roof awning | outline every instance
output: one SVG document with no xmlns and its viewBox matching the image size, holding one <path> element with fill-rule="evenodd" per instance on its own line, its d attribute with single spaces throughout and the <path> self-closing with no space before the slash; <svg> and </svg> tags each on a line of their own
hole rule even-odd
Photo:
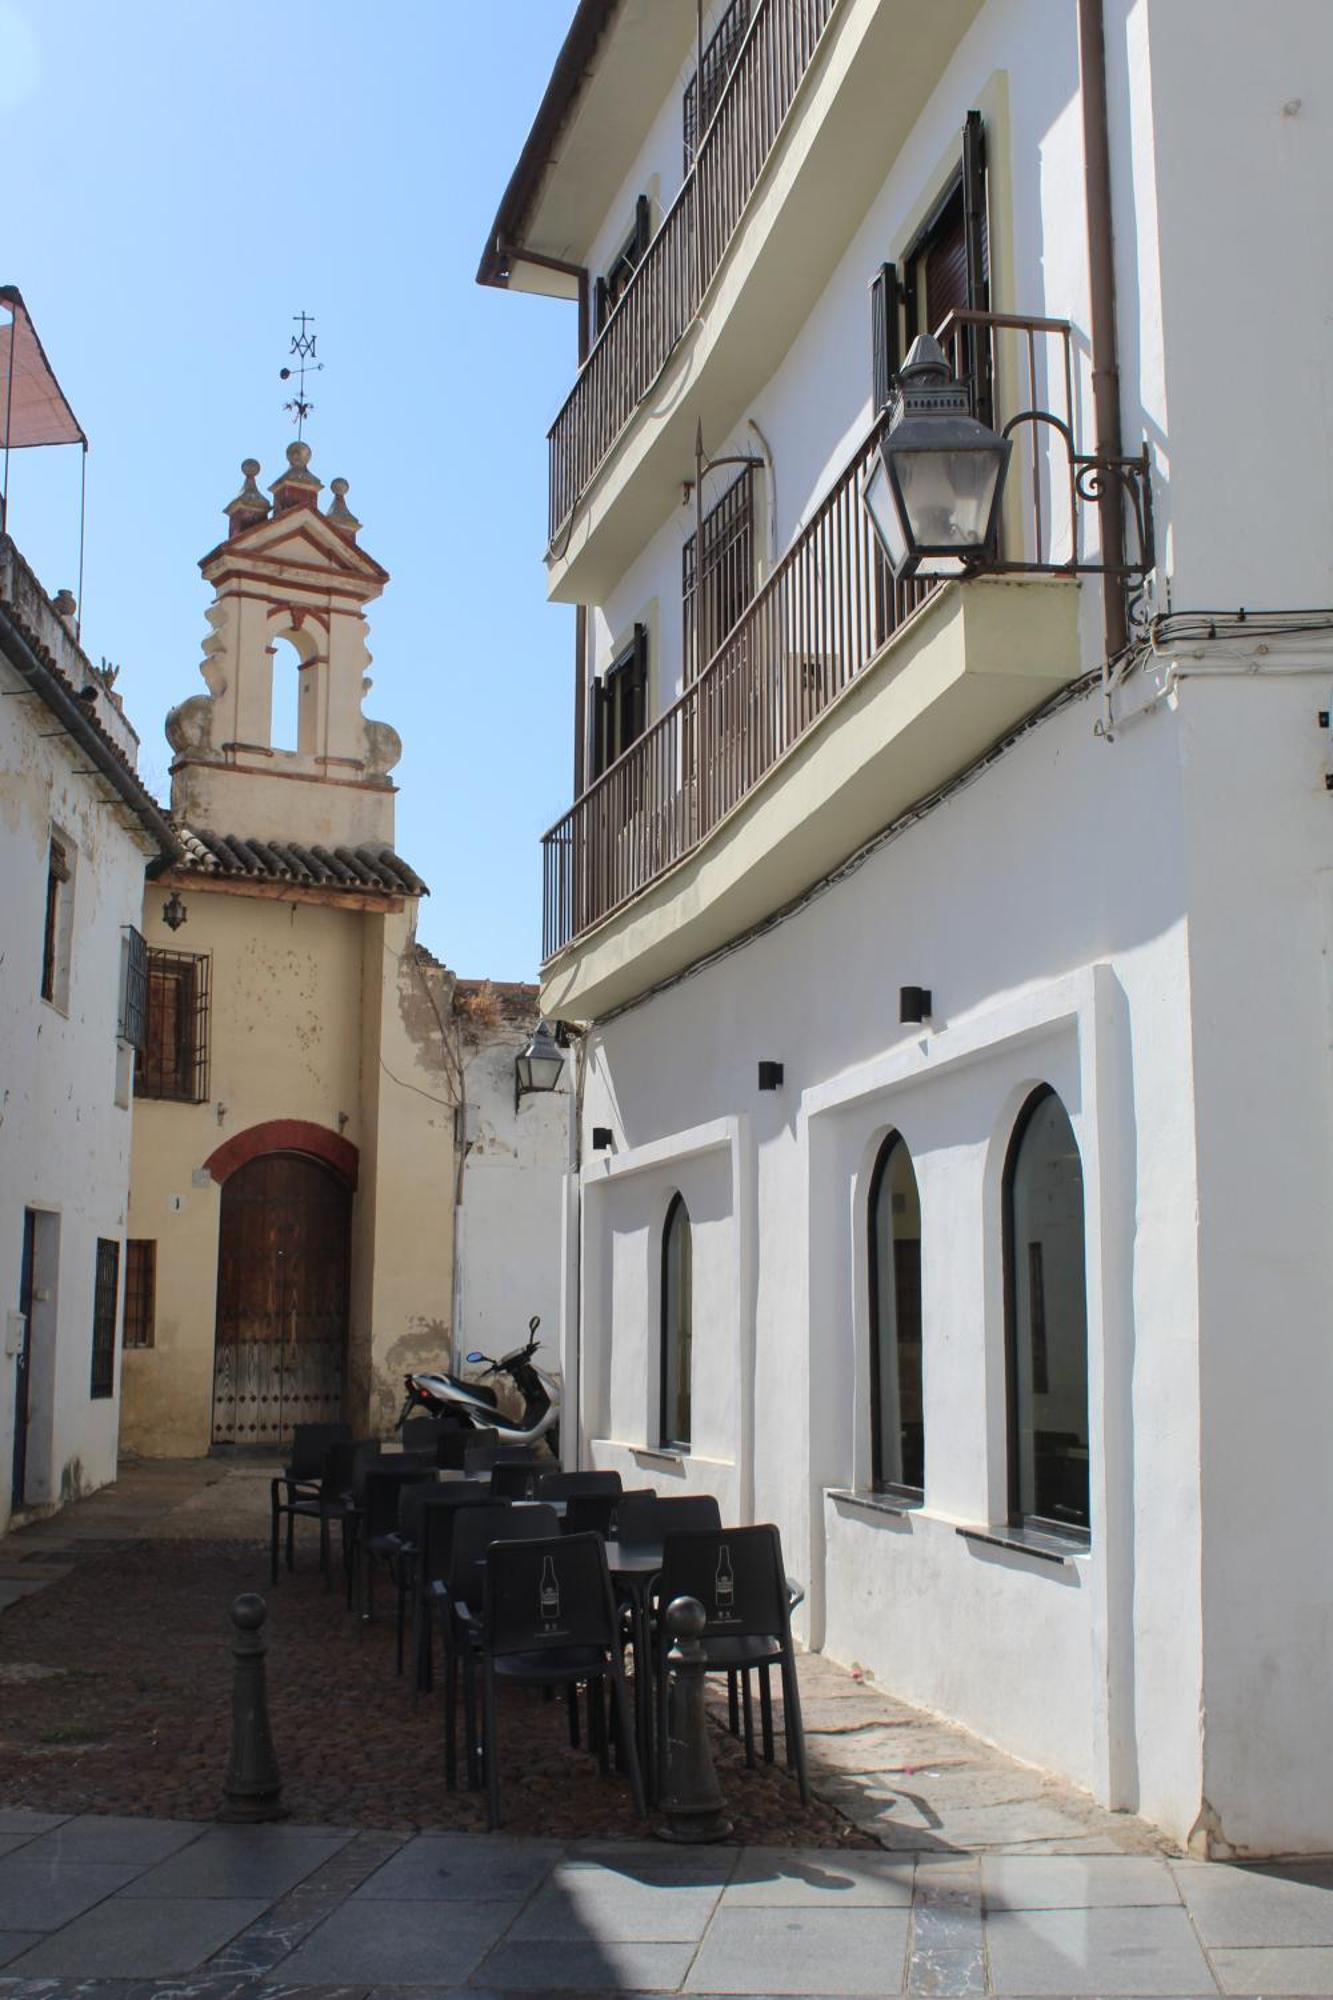
<svg viewBox="0 0 1333 2000">
<path fill-rule="evenodd" d="M 9 314 L 8 324 L 0 323 L 0 449 L 79 443 L 88 442 L 66 399 L 47 358 L 17 287 L 0 286 L 0 319 Z"/>
</svg>

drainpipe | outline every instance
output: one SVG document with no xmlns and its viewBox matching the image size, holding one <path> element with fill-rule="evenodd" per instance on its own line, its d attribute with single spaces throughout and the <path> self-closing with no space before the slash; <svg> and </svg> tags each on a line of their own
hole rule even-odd
<svg viewBox="0 0 1333 2000">
<path fill-rule="evenodd" d="M 1090 322 L 1095 449 L 1097 457 L 1115 459 L 1122 455 L 1116 309 L 1103 13 L 1102 0 L 1077 0 L 1090 296 Z M 1098 505 L 1103 563 L 1114 568 L 1124 564 L 1123 497 L 1116 481 L 1104 481 Z M 1127 642 L 1127 619 L 1123 578 L 1107 574 L 1103 579 L 1105 649 L 1108 661 L 1121 654 Z"/>
</svg>

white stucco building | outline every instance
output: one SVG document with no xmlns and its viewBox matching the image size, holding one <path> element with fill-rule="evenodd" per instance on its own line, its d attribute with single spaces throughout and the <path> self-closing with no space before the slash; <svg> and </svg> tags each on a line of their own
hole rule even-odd
<svg viewBox="0 0 1333 2000">
<path fill-rule="evenodd" d="M 1333 275 L 1320 255 L 1333 19 L 1323 0 L 1276 0 L 1260 20 L 1237 0 L 714 0 L 700 64 L 693 0 L 583 0 L 482 258 L 481 281 L 578 300 L 582 366 L 551 432 L 550 596 L 578 608 L 575 806 L 547 837 L 545 1013 L 581 1032 L 580 1167 L 570 1186 L 565 1339 L 570 1451 L 658 1486 L 716 1490 L 729 1517 L 778 1522 L 810 1643 L 1214 1856 L 1333 1847 L 1333 1555 L 1329 949 L 1333 941 L 1333 520 L 1328 402 Z M 934 329 L 982 419 L 1014 439 L 992 560 L 959 577 L 894 579 L 863 504 L 909 341 Z"/>
<path fill-rule="evenodd" d="M 115 1478 L 120 1403 L 120 1354 L 134 1047 L 141 1035 L 144 1001 L 142 918 L 145 866 L 177 852 L 170 829 L 135 774 L 137 740 L 106 674 L 93 667 L 74 637 L 73 607 L 59 613 L 7 535 L 0 534 L 0 972 L 0 1295 L 5 1311 L 0 1369 L 0 1531 L 17 1512 L 48 1509 Z"/>
</svg>

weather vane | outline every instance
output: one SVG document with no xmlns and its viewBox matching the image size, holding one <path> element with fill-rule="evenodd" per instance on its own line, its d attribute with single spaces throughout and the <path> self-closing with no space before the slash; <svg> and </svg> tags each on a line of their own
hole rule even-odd
<svg viewBox="0 0 1333 2000">
<path fill-rule="evenodd" d="M 305 379 L 307 372 L 321 372 L 324 364 L 316 359 L 317 335 L 306 330 L 315 323 L 313 316 L 303 312 L 292 317 L 300 331 L 292 337 L 289 352 L 296 360 L 296 370 L 289 366 L 281 369 L 280 380 L 289 381 L 295 371 L 297 378 L 297 390 L 295 396 L 283 406 L 291 414 L 296 424 L 298 440 L 303 436 L 303 425 L 315 406 L 305 396 Z"/>
</svg>

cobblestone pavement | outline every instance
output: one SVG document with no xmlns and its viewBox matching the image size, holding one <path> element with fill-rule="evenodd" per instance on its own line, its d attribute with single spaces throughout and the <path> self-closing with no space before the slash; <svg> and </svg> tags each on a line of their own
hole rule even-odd
<svg viewBox="0 0 1333 2000">
<path fill-rule="evenodd" d="M 0 1811 L 0 2000 L 428 2000 L 445 1992 L 484 1996 L 675 1993 L 706 1995 L 1142 1996 L 1333 1994 L 1333 1863 L 1247 1870 L 1156 1855 L 952 1855 L 730 1847 L 669 1849 L 651 1842 L 570 1842 L 289 1825 L 257 1828 Z"/>
<path fill-rule="evenodd" d="M 0 1804 L 82 1811 L 212 1817 L 227 1746 L 227 1606 L 239 1590 L 258 1587 L 269 1597 L 273 1719 L 290 1807 L 300 1818 L 398 1829 L 481 1825 L 483 1815 L 468 1794 L 446 1795 L 439 1778 L 439 1701 L 417 1703 L 393 1673 L 388 1619 L 360 1628 L 315 1576 L 308 1543 L 296 1574 L 270 1591 L 264 1565 L 271 1465 L 248 1460 L 127 1463 L 115 1484 L 51 1519 L 0 1538 L 0 1608 L 8 1590 L 26 1596 L 0 1623 Z M 803 1656 L 799 1675 L 816 1807 L 804 1811 L 782 1769 L 746 1772 L 732 1739 L 716 1736 L 723 1783 L 740 1842 L 882 1847 L 919 1856 L 1164 1854 L 1167 1845 L 1144 1821 L 1099 1809 L 1088 1796 L 901 1702 L 820 1656 Z M 628 1802 L 597 1778 L 590 1759 L 567 1748 L 560 1711 L 513 1703 L 505 1768 L 518 1771 L 511 1821 L 517 1831 L 558 1836 L 635 1834 Z"/>
</svg>

